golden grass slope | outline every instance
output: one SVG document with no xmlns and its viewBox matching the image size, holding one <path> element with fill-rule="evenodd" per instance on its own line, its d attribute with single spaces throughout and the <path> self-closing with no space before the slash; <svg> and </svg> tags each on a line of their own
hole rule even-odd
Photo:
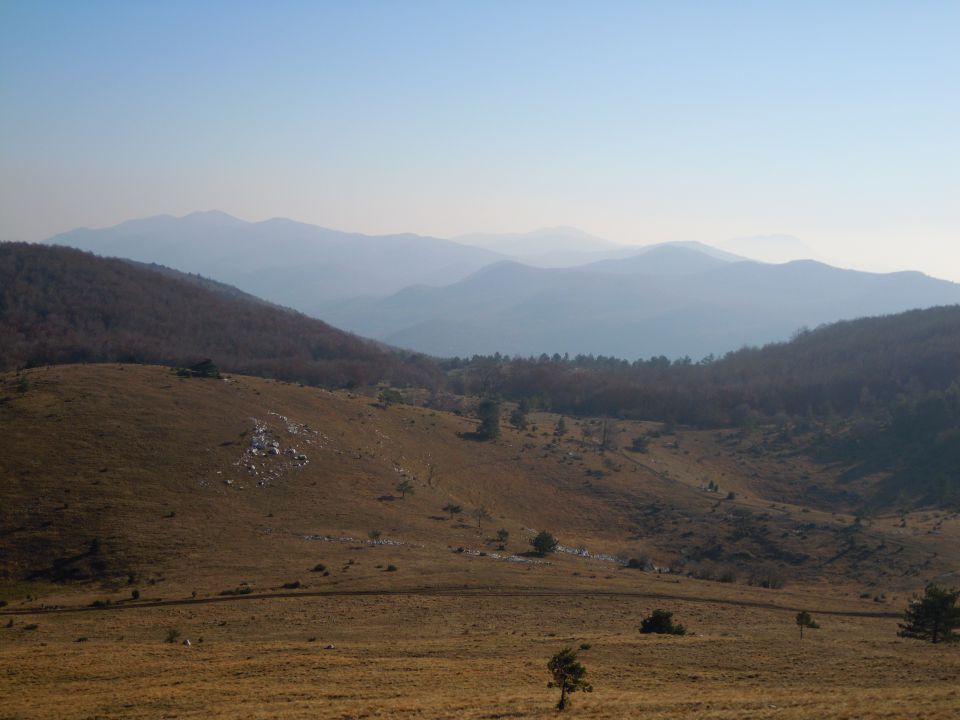
<svg viewBox="0 0 960 720">
<path fill-rule="evenodd" d="M 555 692 L 547 688 L 546 661 L 563 646 L 578 647 L 596 692 L 576 695 L 571 716 L 597 718 L 954 718 L 960 706 L 960 652 L 896 637 L 897 613 L 926 578 L 956 569 L 956 519 L 937 512 L 857 523 L 848 515 L 803 509 L 765 494 L 764 475 L 778 470 L 783 480 L 825 471 L 784 457 L 746 459 L 713 432 L 682 431 L 640 455 L 620 449 L 599 453 L 587 421 L 554 438 L 556 417 L 540 413 L 527 433 L 505 428 L 502 439 L 481 443 L 457 436 L 476 427 L 468 418 L 412 406 L 378 407 L 371 398 L 243 377 L 218 380 L 181 379 L 165 368 L 103 365 L 43 368 L 4 377 L 0 399 L 2 506 L 0 613 L 0 718 L 439 718 L 554 717 Z M 561 553 L 535 563 L 496 558 L 526 551 L 528 538 L 541 527 L 555 532 L 564 545 L 601 553 L 644 554 L 665 566 L 718 539 L 729 553 L 762 553 L 766 544 L 811 558 L 782 568 L 793 573 L 782 590 L 628 569 L 613 561 Z M 639 620 L 657 606 L 668 608 L 691 630 L 685 637 L 640 636 Z M 58 584 L 48 578 L 59 566 L 102 575 L 93 581 Z M 793 618 L 807 608 L 822 626 L 800 641 Z M 251 455 L 258 427 L 280 454 Z M 760 540 L 730 538 L 743 528 L 743 510 Z M 416 492 L 401 499 L 394 488 L 401 479 L 410 479 Z M 504 552 L 491 537 L 500 526 L 511 532 Z M 493 516 L 479 527 L 470 512 L 480 506 Z M 719 479 L 723 493 L 701 490 L 705 478 Z M 465 509 L 453 519 L 440 509 L 452 501 Z M 622 446 L 644 426 L 624 424 Z M 179 632 L 178 643 L 163 642 L 171 627 Z M 245 587 L 250 594 L 220 595 Z"/>
<path fill-rule="evenodd" d="M 305 541 L 309 534 L 351 539 L 364 546 L 370 531 L 379 531 L 393 553 L 421 552 L 434 558 L 422 582 L 460 582 L 470 580 L 463 557 L 451 557 L 450 548 L 489 553 L 483 562 L 509 574 L 530 568 L 492 559 L 494 530 L 503 527 L 511 533 L 504 555 L 529 550 L 527 540 L 540 528 L 554 532 L 564 546 L 600 553 L 649 558 L 658 565 L 700 570 L 729 566 L 743 583 L 755 567 L 771 568 L 789 581 L 854 580 L 873 595 L 922 587 L 926 579 L 948 578 L 960 565 L 960 519 L 940 512 L 914 513 L 901 528 L 899 518 L 878 518 L 858 525 L 850 515 L 795 506 L 777 488 L 812 474 L 828 485 L 831 472 L 784 453 L 758 458 L 732 447 L 722 432 L 686 431 L 653 443 L 647 455 L 622 449 L 649 425 L 622 423 L 616 450 L 599 451 L 590 421 L 568 421 L 569 433 L 555 438 L 556 415 L 535 414 L 526 433 L 507 427 L 496 442 L 475 442 L 457 435 L 474 430 L 474 420 L 413 405 L 382 408 L 372 398 L 241 376 L 221 380 L 178 377 L 167 368 L 120 365 L 42 367 L 25 373 L 26 392 L 13 374 L 3 377 L 0 424 L 7 450 L 0 458 L 3 489 L 0 577 L 45 579 L 65 568 L 95 575 L 97 561 L 104 576 L 196 584 L 209 591 L 244 580 L 265 585 L 299 580 L 310 561 L 350 542 Z M 251 454 L 251 443 L 259 426 L 281 454 Z M 374 579 L 349 572 L 327 583 L 353 587 Z M 416 492 L 401 499 L 395 488 L 400 480 L 410 480 Z M 484 507 L 491 516 L 478 531 L 472 511 Z M 451 502 L 465 511 L 452 519 L 440 508 Z M 719 494 L 702 489 L 711 478 L 721 485 Z M 98 554 L 89 553 L 94 538 L 101 545 Z M 375 585 L 398 580 L 376 576 Z"/>
</svg>

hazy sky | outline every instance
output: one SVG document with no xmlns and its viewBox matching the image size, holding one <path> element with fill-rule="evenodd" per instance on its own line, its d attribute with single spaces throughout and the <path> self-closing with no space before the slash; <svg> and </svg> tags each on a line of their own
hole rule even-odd
<svg viewBox="0 0 960 720">
<path fill-rule="evenodd" d="M 444 236 L 569 224 L 620 242 L 641 244 L 681 239 L 717 242 L 731 237 L 777 233 L 795 235 L 822 256 L 843 265 L 879 270 L 913 268 L 960 281 L 960 1 L 632 2 L 503 1 L 387 2 L 54 2 L 1 0 L 0 5 L 0 238 L 35 240 L 78 226 L 107 226 L 133 217 L 216 208 L 252 221 L 280 215 L 335 228 L 373 233 L 407 231 Z"/>
</svg>

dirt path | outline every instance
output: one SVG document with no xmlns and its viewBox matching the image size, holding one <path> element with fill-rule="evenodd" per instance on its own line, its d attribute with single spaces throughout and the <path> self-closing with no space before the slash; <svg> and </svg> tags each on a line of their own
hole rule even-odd
<svg viewBox="0 0 960 720">
<path fill-rule="evenodd" d="M 799 608 L 767 602 L 718 598 L 692 597 L 669 593 L 633 591 L 576 590 L 555 590 L 518 587 L 502 588 L 479 586 L 430 586 L 404 589 L 384 590 L 330 590 L 294 592 L 290 591 L 167 600 L 126 601 L 106 606 L 57 606 L 38 608 L 0 610 L 0 615 L 30 615 L 125 611 L 152 608 L 260 600 L 341 597 L 429 596 L 460 597 L 614 597 L 665 600 L 777 610 L 785 612 L 799 612 L 803 609 L 818 615 L 847 617 L 884 618 L 901 618 L 903 613 L 868 611 L 820 610 L 811 607 Z"/>
</svg>

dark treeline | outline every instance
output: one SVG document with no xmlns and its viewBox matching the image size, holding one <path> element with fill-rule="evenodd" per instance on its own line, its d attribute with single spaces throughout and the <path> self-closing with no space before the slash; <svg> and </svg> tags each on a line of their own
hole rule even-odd
<svg viewBox="0 0 960 720">
<path fill-rule="evenodd" d="M 960 305 L 843 322 L 799 333 L 790 342 L 743 350 L 697 362 L 659 358 L 634 362 L 594 356 L 526 358 L 483 357 L 445 362 L 454 391 L 520 400 L 562 413 L 667 421 L 707 427 L 748 426 L 771 421 L 787 431 L 815 431 L 814 454 L 822 460 L 845 462 L 849 479 L 880 473 L 887 477 L 870 501 L 875 506 L 926 504 L 960 506 L 960 345 Z"/>
<path fill-rule="evenodd" d="M 387 381 L 397 385 L 435 386 L 443 376 L 433 361 L 420 355 L 396 353 L 301 314 L 238 295 L 222 292 L 191 279 L 181 278 L 116 259 L 106 259 L 68 248 L 18 243 L 0 244 L 0 368 L 8 369 L 52 363 L 129 362 L 188 365 L 210 357 L 224 370 L 325 386 L 339 386 Z"/>
<path fill-rule="evenodd" d="M 785 417 L 847 417 L 892 407 L 903 399 L 921 399 L 928 391 L 943 392 L 960 378 L 960 305 L 836 323 L 812 331 L 802 330 L 789 342 L 745 349 L 695 362 L 688 358 L 672 361 L 662 356 L 633 362 L 600 356 L 512 358 L 497 355 L 444 361 L 454 389 L 474 394 L 524 398 L 554 411 L 575 414 L 599 414 L 712 426 L 738 424 L 750 417 L 772 419 Z"/>
</svg>

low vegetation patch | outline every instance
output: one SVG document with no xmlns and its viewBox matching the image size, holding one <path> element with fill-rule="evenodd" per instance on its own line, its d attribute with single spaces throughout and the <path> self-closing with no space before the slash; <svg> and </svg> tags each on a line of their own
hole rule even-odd
<svg viewBox="0 0 960 720">
<path fill-rule="evenodd" d="M 673 613 L 662 609 L 655 609 L 650 615 L 641 621 L 640 632 L 643 634 L 658 634 L 683 635 L 687 632 L 685 627 L 678 623 L 672 621 Z"/>
<path fill-rule="evenodd" d="M 244 595 L 252 593 L 252 588 L 249 586 L 241 586 L 236 588 L 223 590 L 218 593 L 221 596 L 229 596 Z"/>
</svg>

